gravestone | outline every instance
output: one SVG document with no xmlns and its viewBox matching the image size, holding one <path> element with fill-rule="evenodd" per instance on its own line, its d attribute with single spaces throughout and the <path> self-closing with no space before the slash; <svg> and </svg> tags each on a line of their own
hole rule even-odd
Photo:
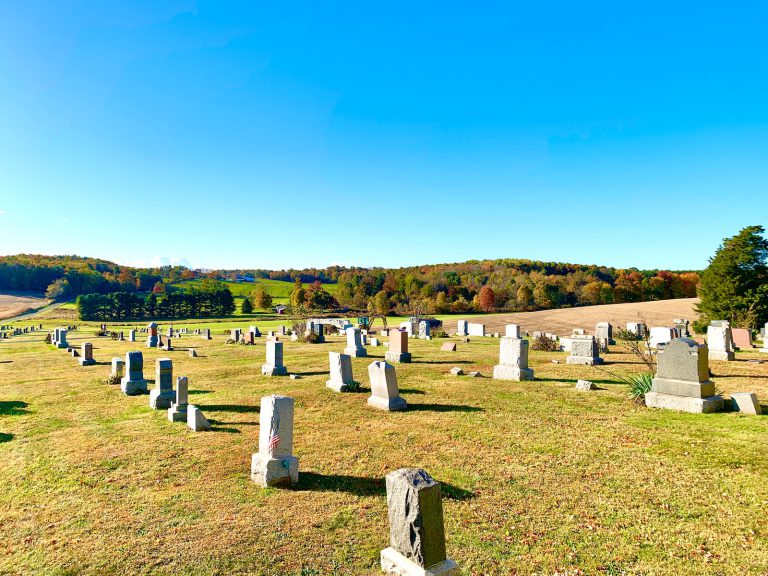
<svg viewBox="0 0 768 576">
<path fill-rule="evenodd" d="M 500 356 L 499 365 L 494 366 L 492 378 L 502 380 L 522 381 L 535 379 L 533 370 L 528 368 L 528 349 L 529 345 L 528 341 L 520 338 L 505 337 L 500 339 Z"/>
<path fill-rule="evenodd" d="M 733 349 L 733 342 L 731 330 L 729 322 L 726 321 L 712 322 L 707 329 L 707 344 L 709 351 L 709 360 L 732 361 L 736 358 Z"/>
<path fill-rule="evenodd" d="M 168 409 L 175 398 L 172 381 L 173 373 L 172 360 L 168 358 L 158 358 L 156 361 L 155 374 L 155 387 L 150 393 L 149 405 L 153 409 Z"/>
<path fill-rule="evenodd" d="M 261 333 L 258 327 L 256 326 L 250 326 L 249 329 L 249 333 L 253 334 L 253 337 L 261 337 Z"/>
<path fill-rule="evenodd" d="M 93 358 L 93 348 L 92 343 L 86 342 L 81 345 L 81 357 L 79 358 L 79 362 L 81 366 L 86 366 L 95 364 L 95 360 Z"/>
<path fill-rule="evenodd" d="M 287 333 L 286 326 L 284 325 L 280 325 L 278 328 L 278 333 L 283 336 L 285 336 Z"/>
<path fill-rule="evenodd" d="M 572 348 L 572 344 L 573 338 L 566 337 L 562 337 L 559 339 L 560 345 L 560 349 L 565 352 L 571 352 Z"/>
<path fill-rule="evenodd" d="M 644 339 L 647 329 L 646 325 L 641 322 L 628 322 L 626 326 L 626 331 L 634 335 L 638 339 Z"/>
<path fill-rule="evenodd" d="M 124 331 L 120 330 L 118 339 L 119 341 L 123 341 L 125 340 L 124 335 Z"/>
<path fill-rule="evenodd" d="M 122 378 L 124 371 L 124 362 L 122 358 L 118 357 L 113 357 L 111 361 L 111 371 L 110 376 L 117 378 Z"/>
<path fill-rule="evenodd" d="M 167 330 L 167 338 L 169 339 L 174 337 L 174 330 L 172 326 L 169 326 Z"/>
<path fill-rule="evenodd" d="M 742 350 L 753 349 L 753 344 L 750 330 L 741 328 L 732 328 L 732 334 L 733 342 L 734 346 Z"/>
<path fill-rule="evenodd" d="M 456 343 L 450 342 L 446 342 L 444 343 L 443 343 L 440 350 L 443 351 L 452 352 L 456 352 L 457 348 Z"/>
<path fill-rule="evenodd" d="M 171 338 L 167 338 L 167 340 L 164 345 L 162 342 L 162 338 L 160 338 L 160 342 L 161 348 L 167 351 L 173 351 L 173 344 Z"/>
<path fill-rule="evenodd" d="M 230 335 L 231 339 L 234 340 L 235 343 L 239 343 L 241 340 L 241 330 L 237 328 L 235 328 L 231 330 Z"/>
<path fill-rule="evenodd" d="M 154 322 L 150 322 L 147 327 L 148 333 L 148 337 L 146 343 L 146 347 L 158 347 L 158 325 Z"/>
<path fill-rule="evenodd" d="M 347 354 L 342 354 L 334 352 L 329 352 L 330 379 L 326 382 L 326 386 L 338 392 L 344 392 L 349 391 L 351 386 L 354 387 L 353 373 L 352 369 L 351 356 Z"/>
<path fill-rule="evenodd" d="M 468 323 L 468 336 L 479 336 L 484 337 L 486 334 L 486 328 L 485 324 L 475 323 Z"/>
<path fill-rule="evenodd" d="M 373 336 L 370 340 L 370 346 L 374 347 L 378 347 L 380 346 L 380 342 L 378 338 L 374 337 Z"/>
<path fill-rule="evenodd" d="M 731 408 L 736 411 L 746 414 L 755 415 L 762 415 L 762 409 L 757 399 L 756 393 L 741 393 L 735 392 L 730 394 L 731 400 L 730 399 Z"/>
<path fill-rule="evenodd" d="M 521 330 L 519 325 L 515 324 L 506 324 L 505 327 L 505 336 L 512 338 L 521 338 Z"/>
<path fill-rule="evenodd" d="M 201 334 L 201 336 L 203 340 L 211 340 L 211 330 L 208 328 L 204 329 L 202 329 Z"/>
<path fill-rule="evenodd" d="M 615 341 L 613 338 L 613 329 L 612 325 L 608 322 L 600 322 L 596 324 L 595 335 L 598 342 L 603 341 L 608 345 L 615 345 Z"/>
<path fill-rule="evenodd" d="M 283 486 L 294 486 L 298 485 L 299 466 L 298 459 L 292 455 L 294 411 L 294 400 L 288 396 L 270 395 L 262 398 L 260 406 L 260 423 L 258 452 L 252 455 L 251 470 L 251 479 L 262 487 Z"/>
<path fill-rule="evenodd" d="M 669 327 L 651 327 L 649 338 L 649 348 L 658 348 L 665 345 L 674 339 L 674 330 Z"/>
<path fill-rule="evenodd" d="M 598 345 L 594 337 L 589 334 L 584 336 L 578 336 L 571 338 L 571 349 L 570 356 L 566 359 L 567 364 L 584 365 L 591 365 L 602 364 L 603 360 L 599 355 Z"/>
<path fill-rule="evenodd" d="M 379 409 L 391 411 L 401 411 L 407 409 L 407 404 L 405 400 L 399 396 L 399 392 L 395 369 L 392 365 L 386 362 L 377 361 L 370 364 L 368 369 L 371 388 L 371 395 L 367 401 L 368 405 Z M 407 339 L 407 334 L 403 332 L 402 333 Z"/>
<path fill-rule="evenodd" d="M 689 329 L 689 321 L 685 319 L 674 319 L 673 322 L 674 327 L 676 328 L 680 336 L 681 337 L 686 338 L 690 336 Z"/>
<path fill-rule="evenodd" d="M 467 336 L 468 334 L 468 322 L 465 320 L 458 320 L 457 323 L 457 330 L 456 334 L 459 336 Z"/>
<path fill-rule="evenodd" d="M 69 347 L 67 341 L 67 337 L 68 331 L 64 328 L 59 328 L 57 337 L 56 342 L 56 347 L 60 349 L 64 349 Z"/>
<path fill-rule="evenodd" d="M 281 342 L 271 340 L 266 342 L 266 361 L 262 366 L 262 375 L 277 376 L 287 375 L 287 370 L 283 364 L 283 343 Z"/>
<path fill-rule="evenodd" d="M 188 352 L 190 357 L 198 357 L 198 355 L 195 348 L 189 348 Z"/>
<path fill-rule="evenodd" d="M 451 368 L 450 373 L 451 375 L 456 376 L 464 375 L 464 372 L 462 368 L 458 367 L 455 367 Z"/>
<path fill-rule="evenodd" d="M 389 335 L 389 329 L 382 329 L 380 332 L 381 336 L 384 337 L 388 337 Z"/>
<path fill-rule="evenodd" d="M 768 330 L 768 324 L 767 322 L 761 330 L 763 341 L 763 345 L 761 349 L 760 350 L 761 352 L 768 353 L 768 337 L 766 337 L 766 330 Z"/>
<path fill-rule="evenodd" d="M 645 394 L 645 402 L 647 407 L 663 408 L 695 413 L 717 412 L 723 410 L 723 400 L 716 392 L 714 383 L 709 380 L 708 350 L 706 345 L 701 345 L 690 339 L 674 339 L 657 352 L 657 371 L 653 381 L 651 391 Z"/>
<path fill-rule="evenodd" d="M 367 350 L 362 346 L 360 330 L 359 328 L 350 327 L 346 329 L 347 346 L 344 350 L 344 353 L 352 357 L 367 357 Z"/>
<path fill-rule="evenodd" d="M 130 351 L 126 353 L 125 366 L 125 374 L 121 380 L 121 389 L 124 394 L 129 395 L 138 395 L 147 393 L 147 382 L 144 378 L 143 373 L 143 354 L 139 351 Z"/>
<path fill-rule="evenodd" d="M 199 408 L 199 407 L 191 404 L 187 406 L 187 420 L 186 418 L 187 425 L 191 430 L 196 432 L 205 431 L 210 431 L 211 427 L 210 423 Z"/>
<path fill-rule="evenodd" d="M 597 390 L 596 386 L 593 382 L 581 379 L 577 381 L 575 388 L 580 391 L 590 391 Z"/>
<path fill-rule="evenodd" d="M 130 330 L 129 333 L 129 342 L 135 342 L 136 340 L 136 330 Z"/>
<path fill-rule="evenodd" d="M 184 422 L 187 420 L 188 404 L 188 380 L 186 376 L 182 376 L 176 378 L 176 389 L 173 400 L 170 407 L 167 412 L 168 420 L 172 422 Z"/>
<path fill-rule="evenodd" d="M 317 343 L 325 343 L 325 332 L 323 324 L 319 322 L 314 321 L 310 321 L 307 326 L 307 332 L 314 332 L 317 336 Z"/>
<path fill-rule="evenodd" d="M 391 330 L 389 336 L 389 347 L 385 354 L 385 361 L 391 363 L 407 363 L 411 362 L 411 355 L 408 351 L 408 335 L 406 332 L 397 330 Z"/>
<path fill-rule="evenodd" d="M 424 469 L 410 468 L 403 468 L 390 473 L 386 477 L 387 506 L 390 529 L 390 546 L 382 551 L 380 557 L 382 569 L 385 574 L 393 576 L 421 575 L 426 576 L 458 576 L 460 572 L 456 562 L 447 558 L 446 552 L 441 490 L 440 485 Z"/>
<path fill-rule="evenodd" d="M 418 325 L 418 339 L 431 339 L 431 331 L 429 322 L 425 321 L 420 321 Z"/>
</svg>

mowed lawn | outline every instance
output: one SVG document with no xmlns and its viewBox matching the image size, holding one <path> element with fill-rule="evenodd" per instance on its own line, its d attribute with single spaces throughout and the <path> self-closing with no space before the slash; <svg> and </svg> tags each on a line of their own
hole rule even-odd
<svg viewBox="0 0 768 576">
<path fill-rule="evenodd" d="M 248 297 L 257 285 L 261 285 L 273 299 L 273 304 L 288 304 L 290 301 L 290 295 L 294 287 L 294 283 L 276 280 L 266 279 L 257 279 L 253 282 L 220 282 L 228 287 L 237 300 L 239 309 L 242 298 Z M 182 290 L 186 291 L 193 287 L 201 288 L 203 280 L 190 280 L 176 283 L 170 285 L 172 290 Z M 339 284 L 323 284 L 323 289 L 331 294 L 335 294 Z M 305 288 L 309 284 L 304 284 Z"/>
<path fill-rule="evenodd" d="M 566 353 L 531 352 L 530 359 L 537 381 L 516 383 L 489 379 L 500 341 L 488 337 L 458 344 L 457 353 L 438 351 L 444 340 L 410 341 L 414 363 L 396 366 L 401 392 L 410 405 L 406 413 L 386 413 L 366 407 L 369 362 L 382 359 L 386 348 L 368 347 L 370 358 L 353 359 L 354 374 L 367 391 L 342 395 L 326 389 L 329 351 L 342 351 L 343 339 L 337 336 L 318 346 L 285 341 L 285 365 L 302 379 L 261 377 L 265 348 L 264 337 L 254 347 L 224 344 L 223 322 L 209 343 L 190 334 L 174 341 L 176 351 L 167 352 L 93 336 L 91 325 L 69 334 L 70 343 L 94 342 L 96 366 L 81 368 L 73 357 L 42 342 L 42 334 L 29 334 L 0 343 L 0 574 L 256 574 L 260 575 L 379 574 L 378 552 L 388 545 L 388 524 L 383 476 L 400 466 L 422 466 L 443 484 L 447 550 L 466 575 L 551 574 L 765 574 L 768 570 L 768 469 L 765 446 L 768 418 L 735 414 L 693 415 L 654 411 L 633 404 L 612 374 L 640 370 L 638 363 L 619 346 L 613 347 L 605 369 L 565 365 Z M 144 352 L 146 378 L 153 379 L 155 358 L 170 356 L 174 362 L 174 375 L 188 375 L 191 399 L 215 425 L 213 432 L 195 433 L 148 407 L 148 396 L 128 397 L 101 380 L 109 373 L 109 359 L 136 348 Z M 276 392 L 296 398 L 294 451 L 300 460 L 300 485 L 297 490 L 261 489 L 249 480 L 250 459 L 257 446 L 260 397 Z M 764 404 L 768 396 L 768 365 L 748 363 L 759 352 L 739 353 L 736 362 L 711 364 L 720 391 L 755 391 Z M 602 389 L 587 394 L 573 390 L 577 378 L 593 379 Z M 447 373 L 453 366 L 482 371 L 484 378 L 452 377 Z M 200 358 L 188 357 L 189 346 L 197 348 Z M 257 323 L 265 331 L 279 322 Z"/>
</svg>

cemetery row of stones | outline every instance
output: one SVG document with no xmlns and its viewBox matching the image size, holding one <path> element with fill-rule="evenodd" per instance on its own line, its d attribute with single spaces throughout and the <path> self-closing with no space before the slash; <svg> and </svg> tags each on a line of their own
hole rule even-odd
<svg viewBox="0 0 768 576">
<path fill-rule="evenodd" d="M 404 468 L 386 475 L 386 483 L 391 545 L 380 553 L 381 566 L 389 574 L 459 574 L 459 568 L 446 556 L 440 485 L 422 469 Z M 712 322 L 708 331 L 708 345 L 688 338 L 687 323 L 663 330 L 634 323 L 626 327 L 640 338 L 650 333 L 649 345 L 656 349 L 658 368 L 646 400 L 647 406 L 702 413 L 723 410 L 723 402 L 709 378 L 709 359 L 734 360 L 733 332 L 726 321 Z M 250 476 L 260 486 L 297 486 L 299 474 L 299 462 L 292 452 L 293 440 L 294 400 L 288 396 L 271 395 L 261 398 L 258 452 L 252 454 Z M 128 351 L 124 359 L 117 357 L 111 360 L 111 378 L 119 378 L 122 392 L 130 396 L 149 393 L 149 406 L 155 410 L 166 410 L 169 422 L 185 422 L 192 431 L 210 430 L 211 426 L 199 408 L 188 403 L 188 377 L 178 376 L 173 387 L 173 364 L 171 358 L 157 358 L 155 368 L 155 387 L 149 392 L 144 374 L 142 351 Z M 371 393 L 367 400 L 368 406 L 385 411 L 408 410 L 407 402 L 399 394 L 395 364 L 411 362 L 408 346 L 409 337 L 429 338 L 429 325 L 424 321 L 384 332 L 388 338 L 385 360 L 372 362 L 368 368 Z M 534 371 L 528 367 L 529 341 L 524 338 L 518 325 L 510 324 L 500 340 L 499 363 L 493 370 L 493 379 L 519 381 L 534 380 Z M 359 386 L 353 375 L 351 357 L 366 357 L 366 332 L 350 325 L 343 327 L 347 344 L 343 353 L 329 351 L 329 377 L 326 386 L 337 392 L 355 391 Z M 592 365 L 601 363 L 600 351 L 614 343 L 611 323 L 600 322 L 593 336 L 575 329 L 569 338 L 559 338 L 562 348 L 570 351 L 567 364 Z M 270 332 L 266 344 L 266 358 L 261 370 L 263 375 L 278 376 L 289 374 L 283 362 L 283 343 L 279 338 L 287 332 L 283 326 L 278 331 Z M 761 410 L 754 394 L 731 394 L 740 411 L 756 414 Z M 459 321 L 457 334 L 463 336 L 485 336 L 485 326 Z M 146 328 L 146 347 L 161 347 L 162 342 L 157 323 L 151 322 Z M 94 363 L 92 342 L 81 344 L 79 363 L 85 367 Z M 261 335 L 257 327 L 251 327 L 246 334 L 235 328 L 229 341 L 251 340 Z M 66 328 L 57 328 L 52 335 L 52 345 L 68 349 Z M 323 335 L 322 322 L 310 321 L 307 329 Z M 585 390 L 596 389 L 589 381 L 579 381 L 577 388 Z M 203 339 L 211 339 L 210 330 L 195 330 Z M 172 327 L 167 334 L 167 351 L 174 333 Z M 135 342 L 136 334 L 132 329 L 128 339 Z M 187 333 L 187 329 L 181 329 L 176 336 Z"/>
</svg>

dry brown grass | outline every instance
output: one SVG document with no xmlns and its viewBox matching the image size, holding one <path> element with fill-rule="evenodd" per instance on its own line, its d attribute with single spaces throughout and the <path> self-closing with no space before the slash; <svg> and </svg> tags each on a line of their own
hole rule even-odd
<svg viewBox="0 0 768 576">
<path fill-rule="evenodd" d="M 768 564 L 768 523 L 761 511 L 768 499 L 768 472 L 764 448 L 768 419 L 727 414 L 701 416 L 648 410 L 626 400 L 626 389 L 599 368 L 564 365 L 565 353 L 530 353 L 537 381 L 518 383 L 448 376 L 452 365 L 489 374 L 498 354 L 498 339 L 476 338 L 453 353 L 439 352 L 441 341 L 410 341 L 415 363 L 396 367 L 401 389 L 412 409 L 403 413 L 384 413 L 366 407 L 366 394 L 336 394 L 325 388 L 328 351 L 344 348 L 339 336 L 320 346 L 285 342 L 287 369 L 304 375 L 300 380 L 260 376 L 265 341 L 253 347 L 226 345 L 219 329 L 211 343 L 189 336 L 177 341 L 174 353 L 147 349 L 141 345 L 95 337 L 85 327 L 69 336 L 72 344 L 94 341 L 96 366 L 81 368 L 73 358 L 42 343 L 40 333 L 0 343 L 0 428 L 5 434 L 0 450 L 0 574 L 256 574 L 261 575 L 378 574 L 377 552 L 387 545 L 388 531 L 383 475 L 401 466 L 422 466 L 444 484 L 447 548 L 467 575 L 582 574 L 762 574 Z M 214 432 L 196 434 L 148 408 L 148 397 L 127 397 L 99 380 L 109 372 L 108 359 L 132 349 L 143 349 L 147 378 L 154 378 L 154 359 L 170 355 L 176 375 L 189 375 L 191 398 L 214 423 Z M 299 490 L 262 490 L 248 479 L 250 456 L 257 444 L 259 398 L 274 392 L 296 398 L 295 452 L 301 461 Z M 760 355 L 750 351 L 736 362 L 712 364 L 716 382 L 723 391 L 755 390 L 764 403 L 768 398 L 768 365 L 745 362 Z M 630 372 L 642 369 L 631 355 L 616 346 L 607 357 L 610 371 Z M 368 348 L 372 358 L 353 360 L 355 375 L 367 389 L 366 364 L 383 356 L 385 348 Z M 592 378 L 602 390 L 580 394 L 572 388 L 577 378 Z M 186 347 L 197 346 L 200 358 L 189 358 Z"/>
<path fill-rule="evenodd" d="M 16 293 L 0 293 L 0 320 L 14 317 L 23 314 L 27 311 L 45 306 L 51 302 L 51 301 L 41 297 L 37 294 L 22 292 Z"/>
</svg>

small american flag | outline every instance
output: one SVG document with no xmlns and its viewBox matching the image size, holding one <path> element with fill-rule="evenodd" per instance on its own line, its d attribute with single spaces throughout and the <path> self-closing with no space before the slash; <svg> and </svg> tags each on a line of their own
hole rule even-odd
<svg viewBox="0 0 768 576">
<path fill-rule="evenodd" d="M 274 450 L 277 445 L 278 445 L 280 440 L 278 435 L 274 432 L 270 437 L 268 445 L 269 445 L 269 450 Z"/>
<path fill-rule="evenodd" d="M 275 410 L 271 424 L 270 430 L 270 434 L 268 444 L 269 450 L 272 451 L 276 448 L 279 443 L 280 439 L 278 433 L 279 426 L 280 422 L 279 415 Z"/>
</svg>

